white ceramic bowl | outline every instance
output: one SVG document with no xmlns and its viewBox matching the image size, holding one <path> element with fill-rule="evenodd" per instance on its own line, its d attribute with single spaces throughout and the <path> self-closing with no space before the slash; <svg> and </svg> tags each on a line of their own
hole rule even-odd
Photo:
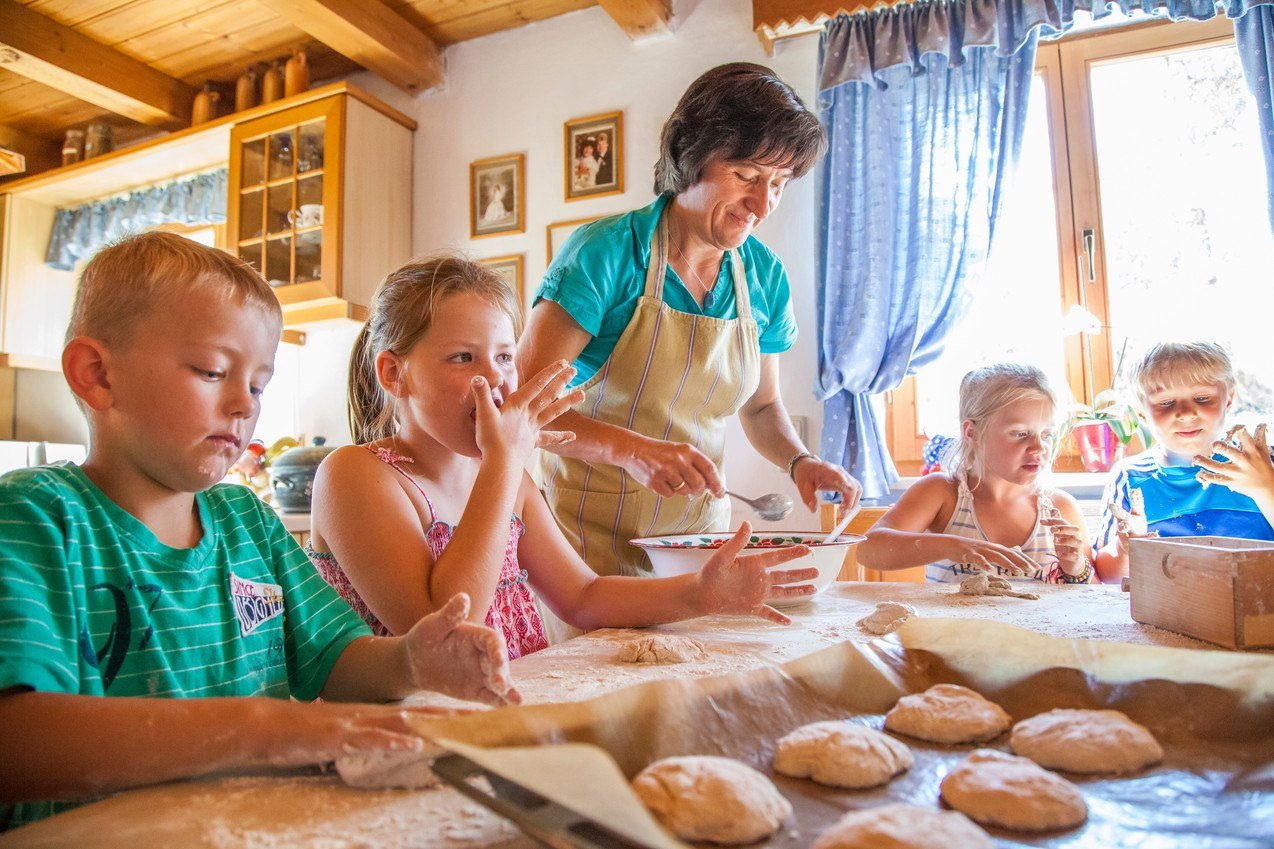
<svg viewBox="0 0 1274 849">
<path fill-rule="evenodd" d="M 774 567 L 779 570 L 814 567 L 818 569 L 818 577 L 812 581 L 818 595 L 836 579 L 849 548 L 865 540 L 863 535 L 845 533 L 832 543 L 823 544 L 826 533 L 776 531 L 753 534 L 743 552 L 747 553 L 801 544 L 811 546 L 811 554 Z M 734 535 L 728 532 L 663 536 L 634 539 L 630 542 L 646 551 L 656 577 L 671 577 L 699 571 L 715 551 Z M 806 602 L 812 595 L 793 599 L 770 600 L 776 606 L 790 606 Z"/>
</svg>

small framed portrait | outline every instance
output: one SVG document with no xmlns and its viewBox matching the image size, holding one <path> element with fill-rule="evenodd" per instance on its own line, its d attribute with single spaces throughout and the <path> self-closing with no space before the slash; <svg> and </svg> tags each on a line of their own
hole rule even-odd
<svg viewBox="0 0 1274 849">
<path fill-rule="evenodd" d="M 571 120 L 565 123 L 565 199 L 569 201 L 623 192 L 622 127 L 622 111 Z"/>
<path fill-rule="evenodd" d="M 587 217 L 551 223 L 546 227 L 546 245 L 547 255 L 546 262 L 551 263 L 553 258 L 561 249 L 570 235 L 581 226 L 606 216 L 596 215 Z"/>
<path fill-rule="evenodd" d="M 496 271 L 504 277 L 510 287 L 517 295 L 519 305 L 525 304 L 524 293 L 524 254 L 479 259 L 476 261 L 481 265 L 489 267 Z"/>
<path fill-rule="evenodd" d="M 470 203 L 471 237 L 475 238 L 510 233 L 525 232 L 525 158 L 522 153 L 474 161 L 470 166 Z"/>
</svg>

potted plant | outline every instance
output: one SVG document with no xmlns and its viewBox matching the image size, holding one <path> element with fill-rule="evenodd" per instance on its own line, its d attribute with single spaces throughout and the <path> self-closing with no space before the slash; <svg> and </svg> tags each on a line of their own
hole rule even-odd
<svg viewBox="0 0 1274 849">
<path fill-rule="evenodd" d="M 1149 448 L 1152 438 L 1148 428 L 1132 405 L 1112 388 L 1098 394 L 1092 405 L 1072 404 L 1062 435 L 1072 434 L 1083 466 L 1088 472 L 1107 472 L 1121 458 L 1134 435 L 1139 435 L 1143 445 Z"/>
</svg>

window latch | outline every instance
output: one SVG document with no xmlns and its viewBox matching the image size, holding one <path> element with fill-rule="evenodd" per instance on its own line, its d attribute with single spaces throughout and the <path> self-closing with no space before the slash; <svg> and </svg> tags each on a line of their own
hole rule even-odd
<svg viewBox="0 0 1274 849">
<path fill-rule="evenodd" d="M 1082 281 L 1091 284 L 1096 282 L 1095 267 L 1095 230 L 1086 227 L 1082 232 L 1082 254 L 1077 258 L 1079 263 L 1081 277 Z"/>
</svg>

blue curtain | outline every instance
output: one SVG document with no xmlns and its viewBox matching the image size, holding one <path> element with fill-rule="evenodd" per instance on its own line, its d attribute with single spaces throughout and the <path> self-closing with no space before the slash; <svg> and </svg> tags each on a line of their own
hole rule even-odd
<svg viewBox="0 0 1274 849">
<path fill-rule="evenodd" d="M 820 369 L 817 392 L 824 405 L 822 456 L 846 466 L 864 485 L 864 497 L 881 498 L 898 478 L 870 397 L 898 386 L 906 375 L 934 358 L 966 305 L 965 279 L 980 269 L 988 253 L 1004 189 L 1019 153 L 1035 59 L 1036 31 L 1027 27 L 1005 56 L 994 46 L 966 46 L 960 37 L 978 29 L 994 33 L 994 23 L 971 25 L 978 11 L 992 5 L 960 1 L 923 7 L 924 15 L 910 21 L 892 20 L 887 33 L 917 33 L 919 23 L 941 23 L 942 52 L 922 52 L 922 42 L 909 36 L 892 42 L 899 50 L 869 51 L 866 64 L 845 58 L 853 43 L 861 45 L 870 25 L 860 16 L 835 20 L 827 28 L 822 46 L 824 83 L 847 74 L 850 82 L 833 83 L 820 97 L 831 146 L 822 173 L 822 229 L 819 260 Z M 887 55 L 905 60 L 886 68 L 872 63 Z"/>
<path fill-rule="evenodd" d="M 1219 14 L 1215 0 L 921 0 L 874 12 L 834 18 L 825 28 L 820 53 L 820 102 L 831 145 L 823 170 L 819 272 L 819 373 L 815 392 L 824 403 L 822 456 L 845 465 L 863 482 L 865 497 L 882 497 L 897 478 L 871 398 L 890 389 L 940 354 L 944 339 L 960 317 L 967 298 L 965 280 L 980 273 L 992 243 L 996 219 L 1019 152 L 1034 61 L 1036 37 L 1065 33 L 1080 8 L 1100 20 L 1118 8 L 1127 15 L 1157 15 L 1175 20 L 1208 20 Z M 1268 17 L 1261 38 L 1268 120 L 1270 31 Z M 1227 15 L 1237 18 L 1249 4 L 1271 0 L 1223 0 Z"/>
<path fill-rule="evenodd" d="M 1266 169 L 1268 208 L 1271 225 L 1274 229 L 1274 6 L 1267 2 L 1248 9 L 1235 19 L 1236 44 L 1239 51 L 1246 80 L 1256 100 Z"/>
<path fill-rule="evenodd" d="M 77 260 L 87 259 L 102 247 L 124 236 L 164 223 L 213 224 L 226 221 L 227 170 L 223 169 L 148 187 L 128 194 L 57 211 L 45 262 L 56 269 L 71 270 Z"/>
</svg>

